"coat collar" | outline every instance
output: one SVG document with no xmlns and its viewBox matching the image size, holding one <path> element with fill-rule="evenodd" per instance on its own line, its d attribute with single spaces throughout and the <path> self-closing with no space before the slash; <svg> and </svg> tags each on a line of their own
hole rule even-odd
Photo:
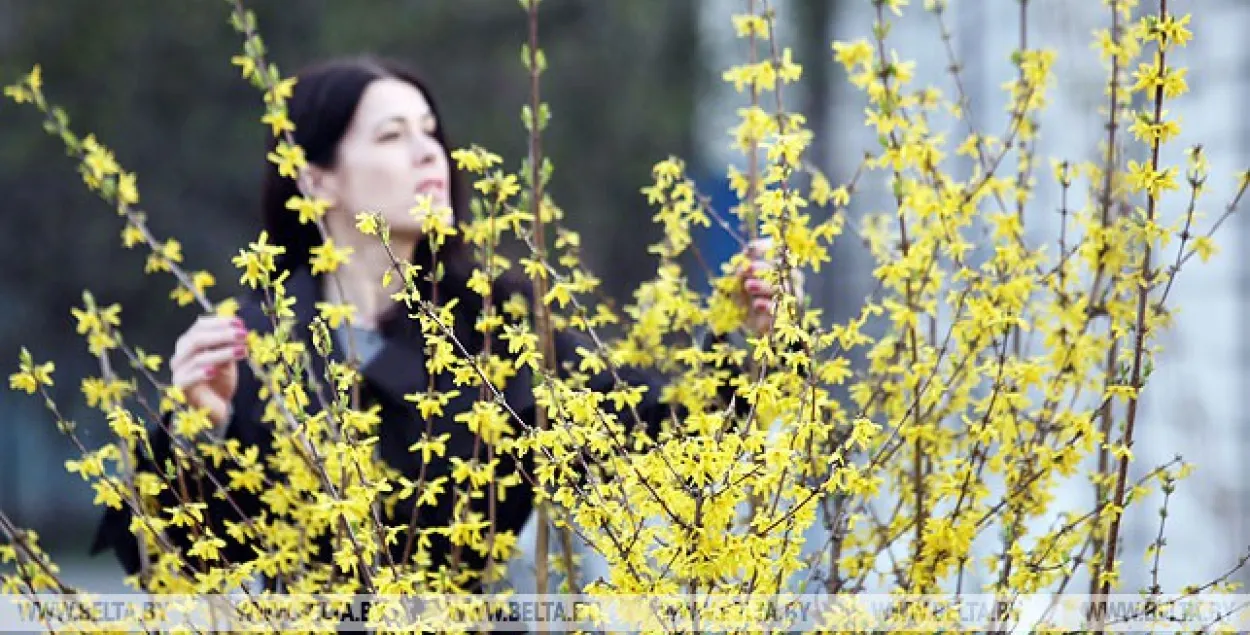
<svg viewBox="0 0 1250 635">
<path fill-rule="evenodd" d="M 419 325 L 400 306 L 386 314 L 380 325 L 383 341 L 381 349 L 361 370 L 362 376 L 397 403 L 404 404 L 404 395 L 425 391 L 428 381 L 425 360 L 423 338 Z M 286 285 L 288 294 L 296 299 L 293 309 L 296 333 L 311 353 L 315 376 L 320 382 L 325 375 L 325 361 L 313 348 L 310 327 L 318 314 L 316 304 L 324 300 L 321 279 L 304 267 L 291 273 Z M 342 346 L 335 341 L 329 357 L 336 362 L 346 362 L 346 356 Z"/>
<path fill-rule="evenodd" d="M 424 339 L 419 323 L 401 305 L 388 312 L 380 324 L 383 341 L 380 351 L 361 369 L 362 378 L 415 419 L 421 419 L 415 405 L 406 402 L 405 395 L 424 393 L 429 387 L 430 379 L 427 373 Z M 320 384 L 324 384 L 325 362 L 313 347 L 309 328 L 318 314 L 316 304 L 324 299 L 320 279 L 312 275 L 306 267 L 292 272 L 286 283 L 288 295 L 295 298 L 293 309 L 296 333 L 311 354 L 314 376 Z M 532 389 L 532 376 L 527 368 L 522 368 L 506 385 L 498 387 L 511 408 L 523 416 L 535 405 Z M 447 411 L 453 413 L 469 408 L 478 397 L 478 390 L 455 386 L 449 373 L 435 377 L 434 391 L 458 390 L 461 394 L 448 404 Z M 456 336 L 473 350 L 469 342 L 475 317 L 461 313 L 456 316 Z M 347 359 L 337 342 L 330 353 L 330 359 L 341 362 Z M 314 398 L 313 408 L 320 407 Z"/>
<path fill-rule="evenodd" d="M 392 413 L 404 416 L 384 417 L 379 433 L 383 439 L 380 446 L 388 461 L 415 479 L 422 464 L 414 453 L 407 451 L 428 429 L 436 437 L 448 432 L 447 456 L 472 457 L 478 444 L 476 436 L 464 423 L 455 420 L 457 414 L 469 411 L 480 397 L 479 389 L 456 385 L 450 373 L 443 373 L 431 379 L 427 374 L 424 342 L 419 323 L 401 307 L 387 314 L 381 324 L 383 342 L 379 351 L 361 370 L 362 379 L 370 388 L 370 392 L 390 403 Z M 291 309 L 295 317 L 293 337 L 299 337 L 311 355 L 311 367 L 318 389 L 325 384 L 325 362 L 314 350 L 309 328 L 318 314 L 316 304 L 324 299 L 320 281 L 304 267 L 290 274 L 286 282 L 287 296 L 296 299 Z M 533 377 L 526 366 L 505 384 L 499 387 L 508 406 L 531 425 L 536 405 L 533 393 Z M 416 406 L 405 399 L 406 395 L 423 393 L 431 389 L 437 393 L 459 392 L 444 405 L 445 414 L 427 422 Z M 465 316 L 463 311 L 456 316 L 457 336 L 468 345 L 465 330 L 472 331 L 473 316 Z M 427 475 L 449 471 L 449 463 L 441 459 L 427 468 L 435 471 Z M 309 407 L 311 415 L 321 409 L 321 400 L 313 396 Z M 329 358 L 342 362 L 346 356 L 335 345 Z M 265 323 L 257 311 L 248 310 L 252 318 Z M 516 434 L 522 432 L 513 422 Z M 321 390 L 322 395 L 329 396 L 329 391 Z"/>
</svg>

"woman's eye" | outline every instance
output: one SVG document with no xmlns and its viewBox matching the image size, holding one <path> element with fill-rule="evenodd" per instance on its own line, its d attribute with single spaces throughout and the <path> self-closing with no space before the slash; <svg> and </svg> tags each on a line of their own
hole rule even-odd
<svg viewBox="0 0 1250 635">
<path fill-rule="evenodd" d="M 392 130 L 384 132 L 380 135 L 379 140 L 384 142 L 396 140 L 400 138 L 401 132 Z"/>
</svg>

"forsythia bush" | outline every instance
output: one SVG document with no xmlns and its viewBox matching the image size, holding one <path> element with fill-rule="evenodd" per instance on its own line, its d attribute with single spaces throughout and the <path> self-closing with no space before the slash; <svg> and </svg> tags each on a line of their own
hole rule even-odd
<svg viewBox="0 0 1250 635">
<path fill-rule="evenodd" d="M 961 116 L 966 100 L 914 82 L 912 63 L 898 60 L 890 47 L 890 25 L 908 1 L 872 0 L 878 17 L 869 37 L 832 43 L 831 55 L 861 95 L 880 144 L 841 185 L 804 159 L 812 137 L 802 115 L 785 109 L 784 88 L 800 79 L 801 68 L 774 38 L 774 13 L 762 0 L 732 19 L 752 58 L 723 77 L 750 100 L 731 136 L 756 169 L 728 173 L 741 202 L 727 218 L 709 207 L 676 157 L 658 162 L 644 193 L 664 231 L 656 272 L 622 313 L 594 302 L 598 279 L 580 267 L 578 235 L 560 226 L 561 209 L 541 191 L 551 166 L 505 171 L 501 158 L 478 146 L 455 149 L 457 168 L 476 176 L 475 221 L 459 228 L 429 224 L 429 241 L 462 231 L 487 266 L 472 283 L 485 294 L 501 271 L 517 265 L 534 280 L 543 306 L 507 305 L 507 316 L 489 313 L 475 326 L 497 342 L 490 358 L 464 358 L 451 334 L 452 312 L 416 292 L 421 265 L 396 262 L 393 275 L 408 284 L 400 297 L 426 333 L 429 376 L 444 372 L 483 397 L 463 419 L 490 447 L 474 460 L 453 459 L 452 477 L 429 482 L 397 477 L 373 453 L 378 418 L 351 403 L 352 368 L 330 363 L 325 395 L 309 394 L 300 379 L 332 343 L 325 328 L 351 317 L 346 307 L 322 304 L 311 351 L 286 327 L 291 300 L 273 265 L 279 249 L 261 235 L 234 258 L 245 286 L 266 292 L 275 329 L 249 339 L 249 356 L 279 438 L 268 471 L 250 448 L 202 440 L 210 421 L 162 380 L 162 358 L 126 344 L 119 307 L 98 305 L 89 293 L 73 314 L 101 371 L 81 384 L 87 403 L 107 418 L 114 440 L 88 448 L 48 395 L 55 370 L 24 349 L 11 387 L 45 397 L 53 418 L 82 455 L 65 466 L 95 490 L 97 505 L 133 509 L 146 563 L 132 584 L 160 593 L 231 593 L 261 573 L 281 578 L 289 591 L 396 594 L 459 591 L 471 582 L 463 573 L 420 566 L 423 538 L 437 533 L 502 565 L 516 551 L 516 539 L 461 503 L 451 526 L 421 530 L 412 562 L 388 562 L 383 545 L 407 527 L 382 526 L 375 511 L 400 499 L 454 496 L 460 503 L 518 483 L 494 476 L 495 454 L 534 455 L 539 467 L 523 477 L 535 485 L 543 516 L 605 557 L 612 570 L 606 580 L 581 580 L 568 553 L 540 561 L 583 593 L 858 593 L 1051 593 L 1081 585 L 1091 592 L 1183 592 L 1230 589 L 1226 578 L 1177 588 L 1124 589 L 1121 570 L 1121 528 L 1125 512 L 1159 490 L 1169 496 L 1191 466 L 1177 461 L 1129 480 L 1141 395 L 1174 310 L 1168 294 L 1184 264 L 1213 255 L 1215 223 L 1200 218 L 1209 166 L 1200 147 L 1190 148 L 1186 165 L 1165 165 L 1160 150 L 1180 133 L 1166 106 L 1189 88 L 1172 54 L 1190 41 L 1189 16 L 1130 0 L 1105 0 L 1107 27 L 1096 34 L 1094 54 L 1106 69 L 1106 145 L 1096 159 L 1036 157 L 1038 114 L 1049 102 L 1057 51 L 1024 47 L 1010 53 L 1018 73 L 1005 89 L 1006 130 L 933 130 L 929 121 L 944 110 Z M 178 242 L 149 232 L 136 181 L 99 139 L 73 131 L 68 115 L 49 102 L 38 67 L 4 93 L 46 113 L 46 126 L 76 157 L 83 182 L 116 208 L 124 247 L 150 249 L 147 272 L 173 275 L 172 300 L 230 314 L 236 303 L 210 300 L 213 275 L 186 267 Z M 698 333 L 734 333 L 744 318 L 736 294 L 738 260 L 727 263 L 707 297 L 689 288 L 681 262 L 692 246 L 691 228 L 713 224 L 741 239 L 772 237 L 777 260 L 777 323 L 768 336 L 701 348 Z M 876 287 L 854 320 L 834 325 L 793 293 L 791 270 L 821 271 L 837 241 L 861 240 L 872 250 Z M 185 477 L 228 460 L 236 466 L 216 492 L 265 491 L 263 516 L 227 519 L 230 534 L 255 546 L 256 560 L 236 564 L 220 557 L 222 537 L 203 530 L 202 502 L 155 509 L 149 502 Z M 607 407 L 627 408 L 642 397 L 636 388 L 595 395 L 584 390 L 584 375 L 625 365 L 658 368 L 674 379 L 667 395 L 690 413 L 653 438 L 625 431 Z M 293 177 L 305 161 L 283 108 L 292 84 L 268 61 L 253 16 L 235 1 L 230 18 L 246 42 L 234 62 L 263 95 L 264 123 L 285 140 L 270 158 Z M 5 522 L 6 593 L 70 593 L 33 535 Z M 544 354 L 548 326 L 606 333 L 570 376 L 557 377 Z M 520 427 L 496 389 L 525 366 L 541 378 L 533 389 L 546 421 L 533 429 Z M 180 445 L 169 474 L 134 474 L 135 456 L 149 451 L 148 434 L 165 416 Z M 1033 209 L 1036 189 L 1062 190 L 1061 229 L 1046 243 L 1026 238 L 1025 224 L 1054 211 Z M 1097 496 L 1088 508 L 1059 510 L 1057 483 L 1086 479 Z M 886 186 L 890 205 L 880 213 L 851 213 L 858 193 L 874 184 Z M 727 383 L 747 402 L 746 415 L 709 406 Z M 536 140 L 550 115 L 538 102 L 525 108 L 525 126 Z M 331 247 L 314 253 L 314 267 L 330 271 L 352 257 Z M 302 196 L 289 205 L 305 222 L 320 223 L 324 208 Z M 426 417 L 441 413 L 447 394 L 409 395 Z M 173 526 L 197 536 L 188 554 L 174 549 L 163 534 Z M 388 230 L 377 215 L 361 213 L 358 228 L 386 243 Z M 530 256 L 511 263 L 495 247 L 513 238 L 530 247 Z M 332 562 L 319 565 L 308 550 L 320 536 L 331 536 Z M 817 522 L 827 529 L 828 544 L 804 546 L 804 535 Z M 528 44 L 526 67 L 536 76 L 545 69 L 536 43 Z M 412 451 L 441 455 L 441 439 L 425 438 Z M 159 405 L 140 400 L 140 384 L 159 388 Z M 944 21 L 945 1 L 925 0 L 923 8 Z M 1223 214 L 1232 214 L 1248 182 L 1244 175 Z M 314 417 L 304 412 L 314 398 L 329 405 Z M 967 178 L 954 177 L 965 158 L 974 166 Z M 854 629 L 829 615 L 829 630 Z"/>
</svg>

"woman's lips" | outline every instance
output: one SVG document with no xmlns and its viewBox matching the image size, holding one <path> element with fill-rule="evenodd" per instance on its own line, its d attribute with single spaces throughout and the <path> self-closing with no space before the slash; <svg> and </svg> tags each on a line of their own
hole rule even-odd
<svg viewBox="0 0 1250 635">
<path fill-rule="evenodd" d="M 446 184 L 444 181 L 436 179 L 428 179 L 420 182 L 416 189 L 417 194 L 421 195 L 439 193 L 445 192 L 446 188 Z"/>
</svg>

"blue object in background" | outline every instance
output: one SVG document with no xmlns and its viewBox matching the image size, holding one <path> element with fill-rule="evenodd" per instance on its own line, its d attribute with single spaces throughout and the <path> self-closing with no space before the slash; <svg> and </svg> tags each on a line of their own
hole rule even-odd
<svg viewBox="0 0 1250 635">
<path fill-rule="evenodd" d="M 718 274 L 722 265 L 741 249 L 732 236 L 718 223 L 713 219 L 709 227 L 696 226 L 691 229 L 691 238 L 714 276 Z M 715 174 L 704 168 L 695 172 L 694 182 L 697 191 L 709 197 L 712 207 L 735 231 L 739 231 L 739 220 L 730 209 L 741 201 L 733 191 L 725 173 Z M 710 291 L 710 283 L 702 267 L 696 266 L 691 269 L 691 288 L 705 292 Z"/>
</svg>

